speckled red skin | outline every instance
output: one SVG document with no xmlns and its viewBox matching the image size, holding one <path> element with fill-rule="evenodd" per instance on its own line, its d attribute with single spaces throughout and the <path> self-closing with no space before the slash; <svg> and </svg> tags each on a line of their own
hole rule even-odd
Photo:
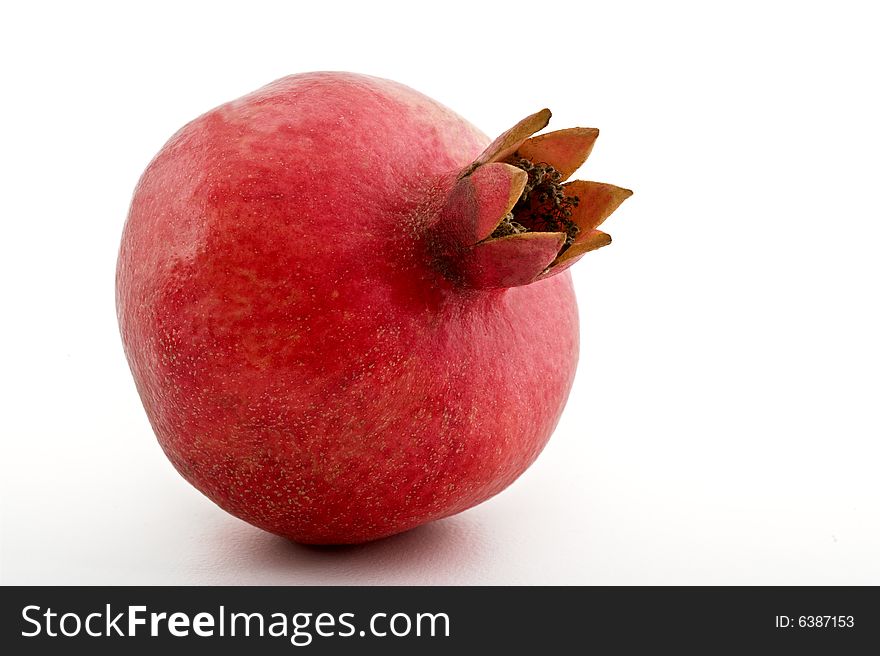
<svg viewBox="0 0 880 656">
<path fill-rule="evenodd" d="M 473 289 L 462 286 L 435 256 L 433 243 L 448 228 L 435 222 L 456 175 L 480 153 L 490 140 L 453 112 L 409 88 L 378 78 L 336 73 L 290 76 L 205 114 L 180 130 L 152 161 L 137 186 L 121 244 L 117 275 L 117 306 L 124 346 L 146 412 L 165 453 L 183 476 L 222 508 L 253 525 L 303 543 L 357 543 L 387 536 L 472 507 L 506 488 L 535 460 L 556 425 L 572 384 L 578 353 L 577 310 L 569 273 L 512 289 Z"/>
</svg>

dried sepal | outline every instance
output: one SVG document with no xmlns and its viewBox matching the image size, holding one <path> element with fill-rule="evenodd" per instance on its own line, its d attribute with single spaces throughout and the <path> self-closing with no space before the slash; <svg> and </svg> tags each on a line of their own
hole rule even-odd
<svg viewBox="0 0 880 656">
<path fill-rule="evenodd" d="M 456 180 L 443 208 L 440 218 L 441 224 L 452 227 L 456 243 L 463 246 L 470 246 L 489 237 L 520 198 L 528 177 L 526 172 L 516 167 L 502 163 L 490 163 L 477 168 L 470 175 Z"/>
<path fill-rule="evenodd" d="M 608 234 L 598 230 L 592 230 L 579 241 L 572 245 L 556 258 L 546 270 L 538 276 L 538 280 L 545 279 L 561 273 L 577 262 L 587 253 L 608 245 L 612 242 L 611 238 Z"/>
<path fill-rule="evenodd" d="M 506 288 L 519 286 L 531 283 L 554 261 L 564 242 L 566 235 L 559 233 L 528 232 L 484 241 L 472 247 L 466 257 L 462 258 L 461 278 L 467 286 L 477 288 Z"/>
<path fill-rule="evenodd" d="M 571 128 L 550 132 L 529 138 L 522 143 L 516 151 L 517 155 L 536 163 L 547 163 L 562 174 L 562 181 L 568 178 L 588 159 L 600 131 L 594 128 Z"/>
<path fill-rule="evenodd" d="M 514 153 L 526 139 L 548 125 L 551 115 L 550 110 L 545 108 L 525 118 L 494 140 L 473 163 L 462 172 L 461 176 L 469 175 L 476 168 L 484 164 L 503 161 Z"/>
<path fill-rule="evenodd" d="M 599 230 L 592 230 L 572 245 L 556 259 L 556 263 L 560 263 L 610 244 L 612 240 L 610 235 Z"/>
<path fill-rule="evenodd" d="M 476 205 L 476 212 L 472 244 L 486 239 L 509 213 L 520 198 L 528 177 L 526 172 L 514 166 L 502 163 L 491 163 L 478 167 L 470 176 L 459 182 L 470 181 Z"/>
<path fill-rule="evenodd" d="M 621 203 L 632 195 L 633 191 L 609 184 L 589 181 L 576 180 L 564 185 L 562 189 L 566 196 L 577 197 L 578 201 L 572 212 L 571 218 L 580 230 L 579 238 L 575 238 L 575 243 L 588 237 L 591 231 L 600 225 L 619 207 Z"/>
</svg>

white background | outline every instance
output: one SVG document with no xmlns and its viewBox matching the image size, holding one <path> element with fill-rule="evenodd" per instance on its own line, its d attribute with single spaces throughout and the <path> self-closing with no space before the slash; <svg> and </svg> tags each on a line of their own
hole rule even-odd
<svg viewBox="0 0 880 656">
<path fill-rule="evenodd" d="M 747 584 L 880 584 L 880 463 L 878 282 L 880 278 L 878 44 L 872 3 L 633 3 L 615 2 L 265 3 L 30 3 L 2 9 L 2 258 L 2 583 L 21 583 Z M 583 350 L 575 388 L 559 428 L 537 463 L 505 493 L 467 513 L 375 544 L 342 548 L 304 548 L 253 528 L 220 511 L 177 476 L 154 440 L 124 360 L 116 325 L 113 290 L 116 250 L 132 189 L 147 162 L 178 127 L 206 110 L 289 73 L 323 69 L 354 70 L 399 80 L 447 104 L 492 136 L 542 106 L 555 111 L 551 127 L 598 126 L 603 133 L 580 177 L 616 183 L 637 192 L 606 224 L 616 241 L 573 269 L 582 312 Z"/>
</svg>

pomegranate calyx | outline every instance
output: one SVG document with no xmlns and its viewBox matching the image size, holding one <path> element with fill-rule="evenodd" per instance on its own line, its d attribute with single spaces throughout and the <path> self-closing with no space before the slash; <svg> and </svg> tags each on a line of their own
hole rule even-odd
<svg viewBox="0 0 880 656">
<path fill-rule="evenodd" d="M 532 136 L 548 124 L 551 114 L 545 109 L 523 119 L 496 139 L 468 166 L 459 173 L 439 218 L 454 243 L 443 259 L 452 262 L 450 270 L 465 286 L 479 288 L 515 287 L 552 276 L 566 270 L 586 253 L 609 244 L 612 238 L 596 228 L 633 192 L 610 184 L 577 180 L 565 182 L 589 157 L 599 133 L 596 128 L 570 128 Z"/>
<path fill-rule="evenodd" d="M 509 163 L 524 171 L 527 175 L 527 181 L 518 200 L 508 215 L 504 217 L 493 232 L 491 237 L 499 237 L 511 234 L 536 231 L 541 232 L 558 232 L 566 234 L 565 246 L 571 245 L 580 230 L 571 217 L 579 202 L 578 196 L 564 194 L 562 183 L 562 174 L 552 166 L 541 162 L 535 163 L 516 154 L 508 159 Z"/>
</svg>

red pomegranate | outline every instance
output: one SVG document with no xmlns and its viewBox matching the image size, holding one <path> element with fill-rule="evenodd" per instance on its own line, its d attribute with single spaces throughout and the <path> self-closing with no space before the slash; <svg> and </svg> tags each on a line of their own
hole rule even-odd
<svg viewBox="0 0 880 656">
<path fill-rule="evenodd" d="M 122 239 L 117 272 L 117 309 L 125 351 L 149 420 L 167 457 L 187 480 L 225 510 L 258 527 L 303 543 L 357 543 L 387 536 L 470 508 L 505 489 L 536 459 L 556 425 L 569 394 L 578 358 L 578 312 L 568 268 L 587 252 L 611 242 L 597 227 L 631 192 L 611 185 L 580 181 L 562 184 L 587 158 L 599 131 L 577 128 L 531 136 L 546 126 L 551 114 L 546 109 L 526 118 L 492 142 L 451 110 L 403 85 L 374 77 L 326 72 L 290 76 L 209 112 L 180 129 L 151 162 L 137 185 Z"/>
</svg>

